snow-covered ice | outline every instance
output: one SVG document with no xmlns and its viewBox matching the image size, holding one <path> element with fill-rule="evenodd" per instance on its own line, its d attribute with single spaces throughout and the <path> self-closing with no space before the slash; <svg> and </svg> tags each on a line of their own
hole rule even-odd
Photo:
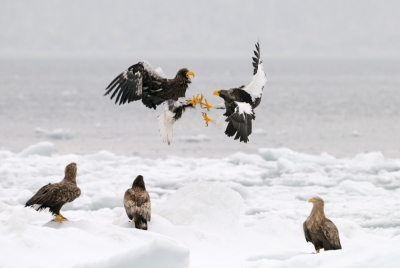
<svg viewBox="0 0 400 268">
<path fill-rule="evenodd" d="M 278 149 L 260 148 L 257 154 L 236 153 L 225 158 L 185 158 L 170 156 L 164 159 L 150 159 L 133 156 L 117 155 L 107 151 L 83 155 L 55 155 L 53 143 L 43 142 L 31 146 L 19 153 L 0 151 L 0 267 L 49 267 L 55 265 L 63 267 L 261 267 L 400 267 L 400 159 L 388 159 L 378 152 L 359 154 L 351 158 L 337 158 L 326 153 L 319 155 L 310 155 L 283 148 Z M 70 221 L 62 223 L 53 223 L 51 214 L 23 207 L 24 202 L 44 184 L 58 182 L 63 176 L 64 167 L 71 162 L 76 162 L 78 166 L 77 182 L 83 194 L 72 203 L 63 206 L 63 213 Z M 325 199 L 325 213 L 338 227 L 343 249 L 313 254 L 314 249 L 311 243 L 306 243 L 301 226 L 313 206 L 306 201 L 316 195 Z M 152 199 L 152 217 L 148 231 L 135 230 L 123 210 L 123 195 L 138 174 L 143 174 L 147 189 Z"/>
</svg>

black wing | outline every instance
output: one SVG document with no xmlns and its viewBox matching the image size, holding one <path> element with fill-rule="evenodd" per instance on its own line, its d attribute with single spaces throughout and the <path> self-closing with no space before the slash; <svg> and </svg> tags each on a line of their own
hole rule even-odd
<svg viewBox="0 0 400 268">
<path fill-rule="evenodd" d="M 236 107 L 234 112 L 224 121 L 229 122 L 227 127 L 225 133 L 228 137 L 231 137 L 235 135 L 235 140 L 240 139 L 240 143 L 241 142 L 247 143 L 249 141 L 248 137 L 251 135 L 252 131 L 252 122 L 255 118 L 253 111 L 250 113 L 243 112 L 239 112 L 239 107 Z M 246 104 L 250 106 L 250 104 Z"/>
<path fill-rule="evenodd" d="M 142 101 L 147 107 L 155 109 L 157 105 L 161 104 L 164 100 L 157 97 L 157 93 L 162 90 L 167 79 L 158 74 L 147 62 L 140 62 L 134 65 L 133 65 L 118 76 L 109 84 L 104 95 L 108 95 L 112 92 L 110 99 L 115 97 L 115 104 L 119 103 L 119 105 L 142 99 Z"/>
<path fill-rule="evenodd" d="M 259 42 L 256 42 L 258 43 L 254 46 L 256 46 L 256 50 L 254 50 L 254 55 L 256 56 L 252 58 L 253 60 L 254 73 L 252 74 L 255 75 L 257 73 L 258 69 L 258 65 L 262 63 L 261 59 L 260 58 L 261 54 L 260 56 L 260 51 Z"/>
</svg>

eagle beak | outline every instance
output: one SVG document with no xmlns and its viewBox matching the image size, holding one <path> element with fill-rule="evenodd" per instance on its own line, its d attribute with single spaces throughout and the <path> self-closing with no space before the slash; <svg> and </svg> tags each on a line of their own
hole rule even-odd
<svg viewBox="0 0 400 268">
<path fill-rule="evenodd" d="M 314 200 L 316 199 L 312 198 L 307 201 L 310 203 L 314 203 L 316 201 Z"/>
<path fill-rule="evenodd" d="M 215 90 L 213 93 L 213 95 L 219 96 L 219 91 Z"/>
<path fill-rule="evenodd" d="M 192 71 L 188 71 L 186 74 L 187 79 L 190 81 L 191 81 L 191 78 L 189 77 L 190 75 L 194 77 L 195 75 Z"/>
</svg>

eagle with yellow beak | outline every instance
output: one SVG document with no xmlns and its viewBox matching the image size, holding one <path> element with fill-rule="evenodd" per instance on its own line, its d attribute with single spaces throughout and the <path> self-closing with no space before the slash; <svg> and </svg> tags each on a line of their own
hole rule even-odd
<svg viewBox="0 0 400 268">
<path fill-rule="evenodd" d="M 261 102 L 262 95 L 264 86 L 267 80 L 263 69 L 263 65 L 260 56 L 260 47 L 258 42 L 254 51 L 253 64 L 254 70 L 252 80 L 247 86 L 243 85 L 239 87 L 233 88 L 226 90 L 223 89 L 214 91 L 213 94 L 222 98 L 225 102 L 218 105 L 210 105 L 206 102 L 202 104 L 208 111 L 210 108 L 221 109 L 225 109 L 226 111 L 223 115 L 228 123 L 225 133 L 228 137 L 234 136 L 235 140 L 239 139 L 242 142 L 247 143 L 252 132 L 252 122 L 255 118 L 254 110 Z M 203 117 L 207 126 L 210 121 L 214 123 L 219 120 L 214 120 L 209 118 L 206 113 L 203 113 Z"/>
<path fill-rule="evenodd" d="M 141 100 L 146 107 L 156 109 L 159 104 L 166 103 L 165 111 L 158 117 L 158 122 L 160 134 L 164 142 L 170 143 L 172 139 L 173 123 L 181 117 L 186 108 L 195 106 L 198 102 L 197 96 L 190 99 L 186 99 L 185 95 L 191 80 L 190 76 L 194 76 L 194 73 L 185 68 L 180 69 L 174 78 L 168 79 L 160 68 L 154 68 L 145 60 L 131 66 L 115 78 L 107 87 L 105 95 L 111 94 L 110 100 L 115 98 L 115 104 L 122 104 L 129 103 L 134 101 Z"/>
</svg>

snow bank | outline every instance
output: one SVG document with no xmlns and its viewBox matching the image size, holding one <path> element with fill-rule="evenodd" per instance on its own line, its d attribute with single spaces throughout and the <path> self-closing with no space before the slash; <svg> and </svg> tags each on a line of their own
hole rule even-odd
<svg viewBox="0 0 400 268">
<path fill-rule="evenodd" d="M 158 204 L 154 209 L 155 213 L 160 215 L 167 219 L 172 223 L 176 225 L 183 225 L 200 226 L 204 228 L 214 229 L 219 227 L 224 228 L 229 226 L 238 220 L 243 202 L 243 200 L 239 193 L 218 183 L 202 181 L 201 182 L 193 183 L 179 189 L 172 195 L 170 195 L 165 203 Z"/>
<path fill-rule="evenodd" d="M 73 266 L 76 268 L 112 268 L 110 267 L 128 268 L 132 267 L 139 268 L 189 268 L 189 249 L 177 243 L 166 243 L 159 240 L 154 240 L 136 247 L 135 248 L 113 256 L 108 259 L 88 264 Z"/>
<path fill-rule="evenodd" d="M 200 268 L 207 267 L 332 267 L 332 263 L 344 267 L 399 267 L 398 246 L 400 235 L 400 206 L 398 199 L 400 192 L 400 159 L 387 159 L 378 152 L 357 155 L 347 159 L 337 159 L 327 154 L 317 155 L 308 155 L 286 149 L 260 149 L 258 154 L 247 154 L 239 152 L 222 159 L 169 157 L 165 159 L 147 159 L 135 156 L 123 156 L 104 151 L 88 155 L 55 155 L 51 153 L 53 145 L 46 142 L 31 146 L 19 154 L 0 150 L 0 237 L 1 267 L 48 267 L 60 262 L 66 267 L 122 267 L 138 263 L 155 267 L 164 266 Z M 75 161 L 78 166 L 77 182 L 82 192 L 81 196 L 73 202 L 64 206 L 62 212 L 70 221 L 62 224 L 50 222 L 52 217 L 48 211 L 39 212 L 22 206 L 43 185 L 60 181 L 63 177 L 65 165 Z M 311 244 L 305 242 L 302 224 L 311 211 L 311 205 L 306 200 L 317 195 L 325 199 L 325 213 L 338 227 L 343 250 L 310 255 L 314 250 Z M 152 218 L 147 232 L 134 229 L 125 212 L 122 201 L 124 193 L 139 173 L 143 176 L 152 201 Z M 41 259 L 44 251 L 47 257 Z"/>
<path fill-rule="evenodd" d="M 18 154 L 19 157 L 27 157 L 32 155 L 51 156 L 54 150 L 54 144 L 50 142 L 40 142 L 38 143 L 30 146 L 25 149 Z"/>
</svg>

